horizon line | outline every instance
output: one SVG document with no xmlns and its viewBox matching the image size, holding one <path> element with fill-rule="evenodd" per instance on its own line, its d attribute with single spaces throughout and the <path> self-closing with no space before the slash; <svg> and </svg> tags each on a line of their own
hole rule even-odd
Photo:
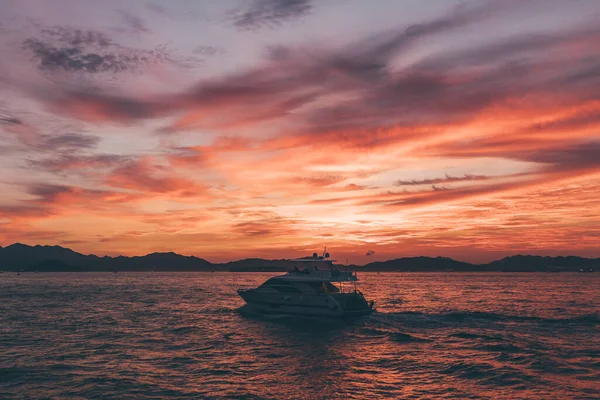
<svg viewBox="0 0 600 400">
<path fill-rule="evenodd" d="M 248 257 L 222 262 L 212 262 L 205 258 L 194 255 L 186 255 L 171 251 L 162 252 L 158 251 L 149 253 L 142 255 L 136 255 L 130 256 L 119 254 L 121 255 L 111 256 L 107 255 L 101 256 L 93 253 L 85 254 L 67 247 L 59 245 L 45 245 L 39 244 L 31 245 L 19 242 L 16 242 L 6 246 L 0 245 L 0 249 L 5 249 L 17 245 L 28 247 L 56 247 L 68 250 L 83 256 L 92 256 L 100 258 L 107 257 L 113 259 L 120 257 L 130 258 L 139 257 L 145 257 L 154 254 L 173 254 L 182 257 L 192 257 L 203 260 L 212 265 L 216 265 L 232 263 L 252 259 L 256 259 L 270 261 L 288 261 L 293 259 L 281 259 L 273 258 L 269 259 L 260 257 Z M 406 256 L 393 258 L 382 261 L 374 261 L 364 264 L 336 264 L 338 265 L 362 267 L 375 263 L 383 263 L 396 260 L 405 259 L 423 258 L 438 259 L 449 259 L 458 262 L 475 266 L 482 266 L 491 264 L 512 257 L 530 257 L 553 258 L 563 258 L 574 257 L 589 260 L 600 260 L 600 257 L 586 257 L 572 254 L 553 256 L 547 256 L 535 254 L 525 254 L 517 253 L 499 259 L 495 259 L 485 263 L 474 263 L 466 261 L 462 261 L 451 257 L 441 256 L 426 256 L 422 255 L 416 256 Z"/>
</svg>

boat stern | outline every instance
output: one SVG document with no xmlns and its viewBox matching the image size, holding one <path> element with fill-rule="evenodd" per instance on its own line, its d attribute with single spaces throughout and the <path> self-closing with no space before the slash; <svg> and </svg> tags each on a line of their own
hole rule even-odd
<svg viewBox="0 0 600 400">
<path fill-rule="evenodd" d="M 340 307 L 342 316 L 349 318 L 367 316 L 373 313 L 374 309 L 374 301 L 367 301 L 361 292 L 353 292 L 351 293 L 340 293 L 335 296 L 335 298 Z"/>
</svg>

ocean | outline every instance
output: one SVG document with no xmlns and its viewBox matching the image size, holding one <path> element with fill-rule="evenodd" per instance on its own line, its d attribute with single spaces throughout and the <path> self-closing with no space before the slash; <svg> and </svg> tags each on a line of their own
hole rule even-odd
<svg viewBox="0 0 600 400">
<path fill-rule="evenodd" d="M 234 289 L 238 284 L 261 283 L 273 274 L 255 273 L 166 273 L 162 272 L 76 273 L 0 273 L 0 399 L 160 399 L 164 398 L 219 399 L 373 399 L 384 398 L 409 399 L 600 399 L 600 273 L 359 273 L 360 288 L 368 300 L 375 300 L 377 311 L 366 320 L 340 324 L 283 318 L 262 318 L 248 313 Z"/>
</svg>

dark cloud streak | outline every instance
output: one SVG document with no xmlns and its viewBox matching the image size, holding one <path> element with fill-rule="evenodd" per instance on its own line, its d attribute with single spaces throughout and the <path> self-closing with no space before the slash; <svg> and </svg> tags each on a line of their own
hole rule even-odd
<svg viewBox="0 0 600 400">
<path fill-rule="evenodd" d="M 563 172 L 583 170 L 600 170 L 600 140 L 595 142 L 577 143 L 566 147 L 556 148 L 541 151 L 527 152 L 519 154 L 518 151 L 514 156 L 515 158 L 547 165 L 546 170 L 549 172 Z"/>
<path fill-rule="evenodd" d="M 81 47 L 56 47 L 36 39 L 26 39 L 23 43 L 23 47 L 31 52 L 37 61 L 40 69 L 49 72 L 60 70 L 68 72 L 72 72 L 103 73 L 107 72 L 114 73 L 137 69 L 153 61 L 144 55 L 117 53 L 106 53 L 102 54 L 87 52 Z"/>
<path fill-rule="evenodd" d="M 0 124 L 13 125 L 22 125 L 22 121 L 20 119 L 13 117 L 0 117 Z"/>
<path fill-rule="evenodd" d="M 67 186 L 62 185 L 42 184 L 37 184 L 29 187 L 29 193 L 40 198 L 41 203 L 55 202 L 58 196 L 65 193 L 72 193 L 74 188 Z"/>
<path fill-rule="evenodd" d="M 142 18 L 124 10 L 118 10 L 119 13 L 122 19 L 132 32 L 137 34 L 144 33 L 150 33 L 153 31 L 149 28 L 148 28 Z"/>
<path fill-rule="evenodd" d="M 75 133 L 66 133 L 61 135 L 51 136 L 47 136 L 43 144 L 50 149 L 90 149 L 96 147 L 101 140 L 99 136 L 86 135 Z"/>
<path fill-rule="evenodd" d="M 121 45 L 116 42 L 108 35 L 99 31 L 78 29 L 69 27 L 55 26 L 39 29 L 39 36 L 34 35 L 21 41 L 21 48 L 30 53 L 32 58 L 41 70 L 47 73 L 58 72 L 83 72 L 93 74 L 105 73 L 114 74 L 125 72 L 141 72 L 153 65 L 166 63 L 186 68 L 193 67 L 201 63 L 199 59 L 193 56 L 182 56 L 166 45 L 160 45 L 151 50 L 139 49 Z M 129 20 L 136 32 L 146 32 L 150 29 L 144 26 L 141 20 L 137 21 L 134 16 L 125 12 L 129 16 Z"/>
<path fill-rule="evenodd" d="M 83 47 L 106 48 L 116 45 L 109 36 L 101 32 L 92 30 L 71 29 L 69 28 L 58 26 L 46 27 L 41 30 L 42 37 L 48 40 L 52 40 L 65 45 L 79 48 Z"/>
<path fill-rule="evenodd" d="M 275 27 L 279 26 L 283 23 L 306 16 L 313 10 L 312 0 L 253 0 L 249 6 L 245 9 L 237 10 L 234 13 L 234 26 L 242 30 L 255 30 L 264 27 Z"/>
<path fill-rule="evenodd" d="M 38 168 L 55 172 L 62 172 L 88 168 L 92 168 L 96 169 L 103 168 L 116 168 L 131 160 L 131 158 L 126 156 L 109 154 L 81 155 L 82 154 L 62 154 L 60 155 L 39 160 L 32 160 L 29 164 L 31 167 Z"/>
<path fill-rule="evenodd" d="M 480 181 L 489 179 L 491 178 L 487 176 L 473 175 L 466 174 L 461 177 L 454 177 L 446 174 L 444 178 L 429 179 L 417 180 L 400 180 L 396 182 L 396 186 L 404 186 L 427 185 L 433 185 L 443 183 L 451 183 L 469 181 Z"/>
</svg>

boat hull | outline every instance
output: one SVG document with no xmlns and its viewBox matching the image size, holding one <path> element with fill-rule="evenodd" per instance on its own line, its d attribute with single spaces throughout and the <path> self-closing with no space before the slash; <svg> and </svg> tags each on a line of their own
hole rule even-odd
<svg viewBox="0 0 600 400">
<path fill-rule="evenodd" d="M 272 293 L 263 293 L 257 290 L 252 289 L 248 290 L 238 290 L 238 294 L 244 299 L 250 310 L 262 314 L 277 315 L 281 315 L 335 319 L 344 319 L 361 318 L 369 315 L 373 312 L 373 308 L 366 301 L 362 295 L 353 293 L 325 295 L 292 294 Z"/>
</svg>

